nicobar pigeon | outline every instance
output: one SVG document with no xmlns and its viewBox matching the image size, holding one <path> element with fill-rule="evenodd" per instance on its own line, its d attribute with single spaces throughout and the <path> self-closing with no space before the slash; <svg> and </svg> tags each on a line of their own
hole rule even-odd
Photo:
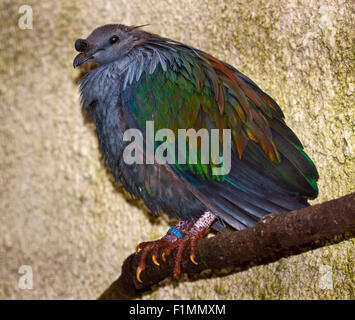
<svg viewBox="0 0 355 320">
<path fill-rule="evenodd" d="M 80 87 L 83 112 L 95 123 L 101 153 L 116 181 L 120 182 L 129 193 L 142 200 L 151 211 L 158 214 L 165 213 L 179 221 L 177 225 L 173 227 L 160 240 L 140 243 L 136 250 L 143 250 L 137 272 L 137 279 L 141 282 L 141 273 L 145 269 L 147 255 L 152 253 L 153 262 L 157 265 L 176 249 L 174 275 L 179 275 L 183 251 L 189 245 L 191 262 L 197 264 L 196 241 L 204 235 L 209 227 L 222 231 L 229 227 L 238 230 L 255 225 L 261 217 L 269 213 L 281 214 L 308 206 L 307 200 L 315 198 L 318 193 L 317 183 L 318 173 L 314 164 L 304 151 L 301 142 L 284 121 L 284 115 L 277 103 L 251 80 L 232 66 L 194 47 L 144 31 L 141 26 L 127 26 L 119 24 L 108 24 L 95 29 L 87 38 L 75 40 L 75 49 L 80 52 L 72 63 L 76 67 L 86 62 L 96 62 L 99 66 L 90 72 L 82 79 Z M 125 141 L 124 134 L 129 129 L 138 129 L 142 135 L 142 155 L 148 156 L 147 121 L 154 121 L 154 135 L 158 130 L 166 128 L 172 130 L 178 137 L 178 129 L 219 129 L 231 129 L 231 169 L 219 175 L 213 174 L 214 161 L 202 161 L 200 143 L 194 144 L 188 140 L 185 146 L 190 153 L 196 152 L 198 161 L 193 163 L 186 154 L 185 163 L 178 160 L 178 154 L 171 162 L 127 163 L 124 156 L 125 148 L 133 141 Z M 153 142 L 153 152 L 164 143 L 168 145 L 173 142 L 167 139 Z M 159 259 L 160 248 L 162 253 Z"/>
</svg>

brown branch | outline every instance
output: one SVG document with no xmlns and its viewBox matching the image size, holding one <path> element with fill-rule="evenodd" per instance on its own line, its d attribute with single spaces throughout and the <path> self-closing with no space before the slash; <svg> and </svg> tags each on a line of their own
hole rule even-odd
<svg viewBox="0 0 355 320">
<path fill-rule="evenodd" d="M 324 246 L 327 242 L 319 244 L 318 240 L 328 239 L 336 235 L 355 230 L 355 192 L 343 197 L 282 215 L 268 214 L 255 227 L 219 235 L 197 241 L 197 255 L 198 266 L 189 261 L 189 250 L 185 250 L 181 266 L 181 272 L 189 274 L 197 274 L 206 269 L 219 269 L 229 267 L 238 267 L 247 265 L 251 263 L 258 264 L 273 261 L 283 257 L 309 250 L 315 247 Z M 173 269 L 174 255 L 169 256 L 166 262 L 157 267 L 151 261 L 150 257 L 147 258 L 147 267 L 141 276 L 143 284 L 136 281 L 136 270 L 140 256 L 140 253 L 130 255 L 124 262 L 121 275 L 98 299 L 131 299 L 137 297 L 143 292 L 150 289 L 152 285 L 172 275 Z M 317 240 L 318 244 L 305 249 L 305 245 L 310 245 Z"/>
</svg>

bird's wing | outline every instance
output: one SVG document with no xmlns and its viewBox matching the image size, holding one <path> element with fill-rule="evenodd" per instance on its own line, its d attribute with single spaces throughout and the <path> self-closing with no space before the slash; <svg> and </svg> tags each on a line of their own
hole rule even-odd
<svg viewBox="0 0 355 320">
<path fill-rule="evenodd" d="M 275 199 L 269 206 L 271 210 L 263 208 L 265 212 L 277 211 L 277 205 L 285 209 L 292 209 L 298 205 L 292 206 L 292 197 L 304 206 L 306 197 L 315 197 L 318 193 L 316 182 L 318 174 L 313 162 L 305 153 L 302 145 L 294 133 L 285 124 L 283 114 L 277 103 L 248 78 L 232 67 L 203 52 L 182 46 L 172 53 L 166 52 L 167 66 L 157 62 L 152 73 L 147 70 L 143 71 L 138 81 L 133 81 L 122 93 L 123 108 L 129 113 L 135 125 L 143 131 L 146 129 L 146 121 L 153 120 L 155 131 L 166 128 L 171 129 L 177 137 L 178 129 L 230 129 L 232 138 L 232 168 L 228 174 L 220 176 L 212 174 L 213 158 L 208 164 L 201 163 L 199 156 L 197 164 L 188 163 L 184 165 L 178 164 L 178 156 L 176 151 L 174 170 L 184 179 L 204 196 L 223 199 L 215 201 L 229 212 L 236 203 L 255 203 L 258 199 L 270 197 L 271 194 L 276 194 Z M 265 203 L 261 202 L 259 206 L 264 207 Z M 272 203 L 276 205 L 273 211 Z M 291 202 L 288 206 L 285 202 Z M 247 199 L 242 198 L 247 195 Z"/>
</svg>

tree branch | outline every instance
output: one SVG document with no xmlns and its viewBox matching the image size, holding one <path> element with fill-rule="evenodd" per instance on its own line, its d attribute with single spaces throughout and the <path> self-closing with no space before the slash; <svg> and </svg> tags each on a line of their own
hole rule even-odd
<svg viewBox="0 0 355 320">
<path fill-rule="evenodd" d="M 341 198 L 280 215 L 270 214 L 266 216 L 254 227 L 225 234 L 220 234 L 213 237 L 202 239 L 197 242 L 196 257 L 198 265 L 194 265 L 189 259 L 189 249 L 185 250 L 181 265 L 181 273 L 197 274 L 206 269 L 219 269 L 229 267 L 243 267 L 251 263 L 258 264 L 277 260 L 283 257 L 298 253 L 328 244 L 327 242 L 319 244 L 319 240 L 329 239 L 335 235 L 355 230 L 355 192 Z M 121 276 L 98 298 L 103 300 L 112 299 L 131 299 L 137 297 L 143 292 L 148 290 L 155 284 L 173 274 L 174 254 L 170 255 L 165 263 L 161 263 L 159 267 L 152 263 L 149 255 L 147 259 L 147 268 L 142 272 L 141 277 L 144 283 L 139 283 L 136 279 L 136 270 L 140 257 L 140 253 L 134 253 L 124 261 Z M 305 247 L 313 244 L 310 248 Z"/>
</svg>

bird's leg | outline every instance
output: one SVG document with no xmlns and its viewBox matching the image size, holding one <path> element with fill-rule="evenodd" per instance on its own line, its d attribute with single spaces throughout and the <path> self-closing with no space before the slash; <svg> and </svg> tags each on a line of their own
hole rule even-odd
<svg viewBox="0 0 355 320">
<path fill-rule="evenodd" d="M 165 260 L 165 256 L 169 255 L 174 249 L 179 248 L 176 254 L 173 275 L 176 276 L 180 274 L 180 265 L 183 253 L 186 247 L 190 242 L 190 259 L 194 264 L 198 264 L 195 259 L 196 255 L 195 253 L 197 240 L 203 237 L 208 228 L 212 225 L 216 218 L 211 212 L 207 211 L 196 221 L 186 236 L 171 243 L 164 251 L 162 255 L 163 262 Z"/>
<path fill-rule="evenodd" d="M 175 227 L 170 228 L 165 236 L 160 239 L 155 241 L 143 242 L 137 245 L 136 252 L 138 252 L 141 248 L 142 252 L 140 262 L 138 266 L 136 276 L 138 281 L 141 282 L 140 276 L 141 272 L 145 269 L 146 265 L 145 263 L 147 255 L 152 251 L 153 251 L 152 255 L 152 259 L 155 265 L 160 266 L 157 260 L 158 252 L 160 248 L 169 246 L 173 243 L 182 238 L 185 233 L 197 222 L 197 218 L 193 220 L 185 220 L 179 221 Z"/>
</svg>

